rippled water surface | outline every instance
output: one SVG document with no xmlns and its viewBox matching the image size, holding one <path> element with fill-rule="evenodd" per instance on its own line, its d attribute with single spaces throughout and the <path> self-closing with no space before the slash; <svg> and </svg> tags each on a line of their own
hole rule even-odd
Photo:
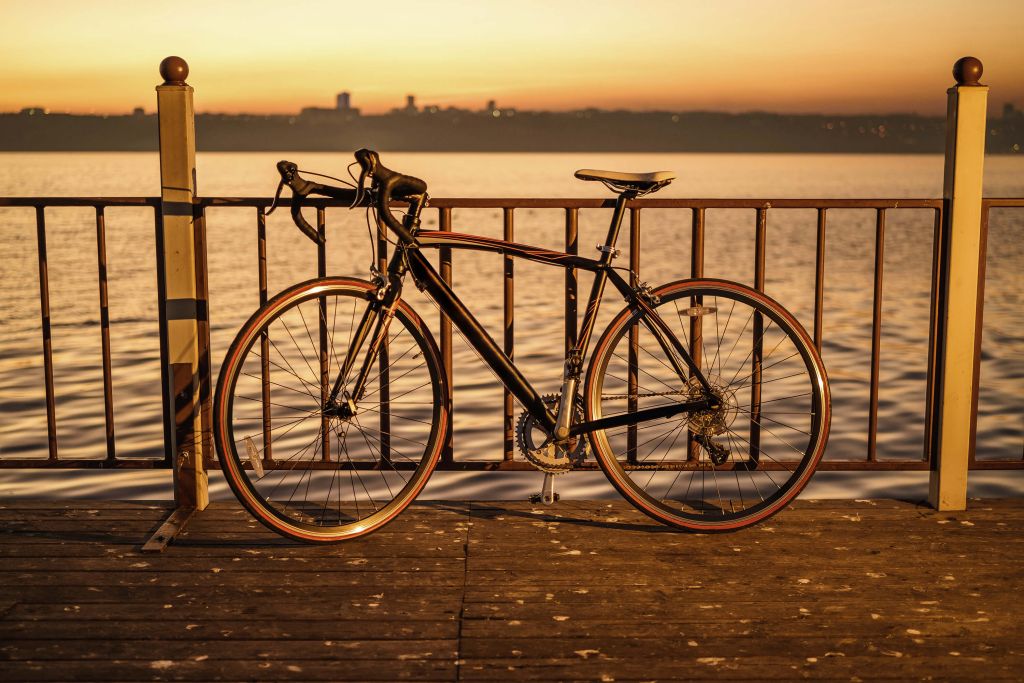
<svg viewBox="0 0 1024 683">
<path fill-rule="evenodd" d="M 565 154 L 384 154 L 387 166 L 427 179 L 434 197 L 606 197 L 604 188 L 572 179 L 574 169 L 675 170 L 680 176 L 660 197 L 939 197 L 943 158 L 934 156 Z M 59 450 L 62 458 L 91 458 L 105 455 L 95 220 L 91 209 L 47 209 L 46 222 Z M 878 446 L 879 458 L 915 458 L 922 453 L 933 227 L 932 210 L 889 210 L 885 226 Z M 114 398 L 118 455 L 160 456 L 162 437 L 152 209 L 108 209 L 106 218 Z M 827 235 L 823 356 L 833 385 L 833 428 L 827 459 L 864 459 L 867 445 L 875 220 L 874 210 L 829 210 Z M 35 218 L 32 209 L 0 209 L 0 457 L 46 457 L 47 447 Z M 1024 426 L 1024 209 L 995 209 L 990 220 L 978 439 L 981 458 L 1021 458 Z M 156 154 L 0 154 L 0 196 L 148 196 L 158 194 L 159 178 Z M 255 210 L 222 208 L 208 212 L 210 311 L 214 374 L 235 331 L 258 305 Z M 522 262 L 515 264 L 516 360 L 541 392 L 556 391 L 561 370 L 563 273 L 550 267 Z M 810 328 L 813 321 L 815 211 L 778 209 L 768 212 L 766 289 Z M 454 346 L 456 459 L 500 459 L 502 447 L 502 391 L 493 377 L 458 338 Z M 275 161 L 284 155 L 309 169 L 340 175 L 351 158 L 340 154 L 207 153 L 198 158 L 199 192 L 206 196 L 268 196 L 276 185 Z M 690 211 L 650 209 L 641 214 L 641 278 L 653 284 L 689 276 Z M 754 270 L 754 211 L 708 210 L 705 275 L 752 283 Z M 454 286 L 495 337 L 501 339 L 502 289 L 500 256 L 467 252 L 454 255 Z M 316 251 L 281 212 L 267 220 L 270 293 L 316 274 Z M 365 277 L 371 257 L 363 213 L 338 209 L 327 211 L 328 273 Z M 517 210 L 514 225 L 516 241 L 560 249 L 564 242 L 564 213 L 557 210 Z M 1024 158 L 988 157 L 985 184 L 986 196 L 1024 197 Z M 500 210 L 454 210 L 453 230 L 501 236 Z M 583 210 L 580 215 L 580 251 L 585 255 L 604 237 L 610 210 Z M 437 312 L 410 286 L 410 301 L 436 329 Z M 615 295 L 607 297 L 598 329 L 622 306 Z M 627 263 L 628 240 L 623 233 L 621 264 Z M 580 275 L 581 297 L 589 291 L 588 276 Z M 436 212 L 426 222 L 436 227 Z"/>
</svg>

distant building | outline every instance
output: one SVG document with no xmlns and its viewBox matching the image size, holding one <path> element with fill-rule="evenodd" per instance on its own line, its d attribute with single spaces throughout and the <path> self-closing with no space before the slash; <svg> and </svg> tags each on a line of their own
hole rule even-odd
<svg viewBox="0 0 1024 683">
<path fill-rule="evenodd" d="M 300 110 L 300 116 L 310 119 L 335 120 L 340 118 L 343 120 L 351 120 L 355 117 L 360 116 L 360 110 L 351 106 L 351 95 L 347 90 L 336 94 L 336 104 L 335 108 L 316 107 L 305 107 Z"/>
<path fill-rule="evenodd" d="M 37 115 L 45 115 L 49 113 L 48 109 L 41 107 L 26 107 L 22 109 L 18 112 L 22 115 L 32 116 Z"/>
<path fill-rule="evenodd" d="M 406 95 L 406 105 L 404 111 L 408 113 L 417 113 L 418 110 L 415 103 L 415 95 Z"/>
<path fill-rule="evenodd" d="M 145 116 L 145 109 L 140 106 L 134 108 L 132 114 L 133 116 L 140 117 Z"/>
</svg>

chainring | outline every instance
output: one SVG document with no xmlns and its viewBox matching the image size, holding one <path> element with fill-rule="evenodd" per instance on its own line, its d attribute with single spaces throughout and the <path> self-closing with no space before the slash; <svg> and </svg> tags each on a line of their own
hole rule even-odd
<svg viewBox="0 0 1024 683">
<path fill-rule="evenodd" d="M 589 450 L 587 440 L 583 435 L 576 437 L 575 442 L 570 448 L 560 447 L 548 440 L 532 415 L 525 410 L 520 413 L 516 428 L 517 445 L 526 459 L 538 469 L 549 474 L 563 474 L 584 461 Z M 546 406 L 556 411 L 560 400 L 560 394 L 549 394 L 541 397 Z M 583 422 L 583 406 L 581 398 L 577 397 L 571 423 Z M 536 439 L 541 439 L 539 445 Z"/>
</svg>

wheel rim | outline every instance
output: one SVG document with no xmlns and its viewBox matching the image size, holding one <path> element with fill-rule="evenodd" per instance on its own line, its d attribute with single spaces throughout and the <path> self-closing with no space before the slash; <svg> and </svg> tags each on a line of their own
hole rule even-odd
<svg viewBox="0 0 1024 683">
<path fill-rule="evenodd" d="M 354 330 L 372 298 L 370 286 L 316 285 L 296 288 L 256 314 L 240 332 L 225 361 L 218 389 L 218 445 L 229 483 L 246 506 L 264 523 L 287 535 L 308 540 L 332 540 L 366 534 L 396 516 L 421 490 L 438 459 L 446 415 L 436 352 L 418 316 L 401 304 L 388 330 L 388 338 L 353 414 L 325 414 L 321 408 L 342 363 Z M 348 388 L 365 355 L 365 346 L 343 386 Z"/>
<path fill-rule="evenodd" d="M 692 349 L 722 405 L 717 409 L 638 424 L 632 438 L 627 427 L 594 432 L 592 438 L 599 461 L 617 488 L 644 512 L 668 524 L 703 530 L 730 529 L 755 523 L 779 510 L 802 489 L 821 456 L 828 431 L 829 403 L 825 373 L 806 333 L 786 311 L 768 297 L 736 284 L 703 281 L 661 288 L 657 310 L 684 347 Z M 680 377 L 674 367 L 684 365 L 678 354 L 667 354 L 648 329 L 636 325 L 634 382 L 630 382 L 630 329 L 637 318 L 626 310 L 612 322 L 597 348 L 588 383 L 587 400 L 590 419 L 687 400 L 702 394 L 696 378 Z"/>
</svg>

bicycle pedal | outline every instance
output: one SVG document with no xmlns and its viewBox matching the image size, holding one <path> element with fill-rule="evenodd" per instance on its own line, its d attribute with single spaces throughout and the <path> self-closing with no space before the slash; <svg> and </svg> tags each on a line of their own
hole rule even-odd
<svg viewBox="0 0 1024 683">
<path fill-rule="evenodd" d="M 533 494 L 529 496 L 528 501 L 533 504 L 542 504 L 549 505 L 560 500 L 560 494 L 556 492 L 553 495 L 553 499 L 549 501 L 544 501 L 544 495 L 540 493 Z"/>
</svg>

